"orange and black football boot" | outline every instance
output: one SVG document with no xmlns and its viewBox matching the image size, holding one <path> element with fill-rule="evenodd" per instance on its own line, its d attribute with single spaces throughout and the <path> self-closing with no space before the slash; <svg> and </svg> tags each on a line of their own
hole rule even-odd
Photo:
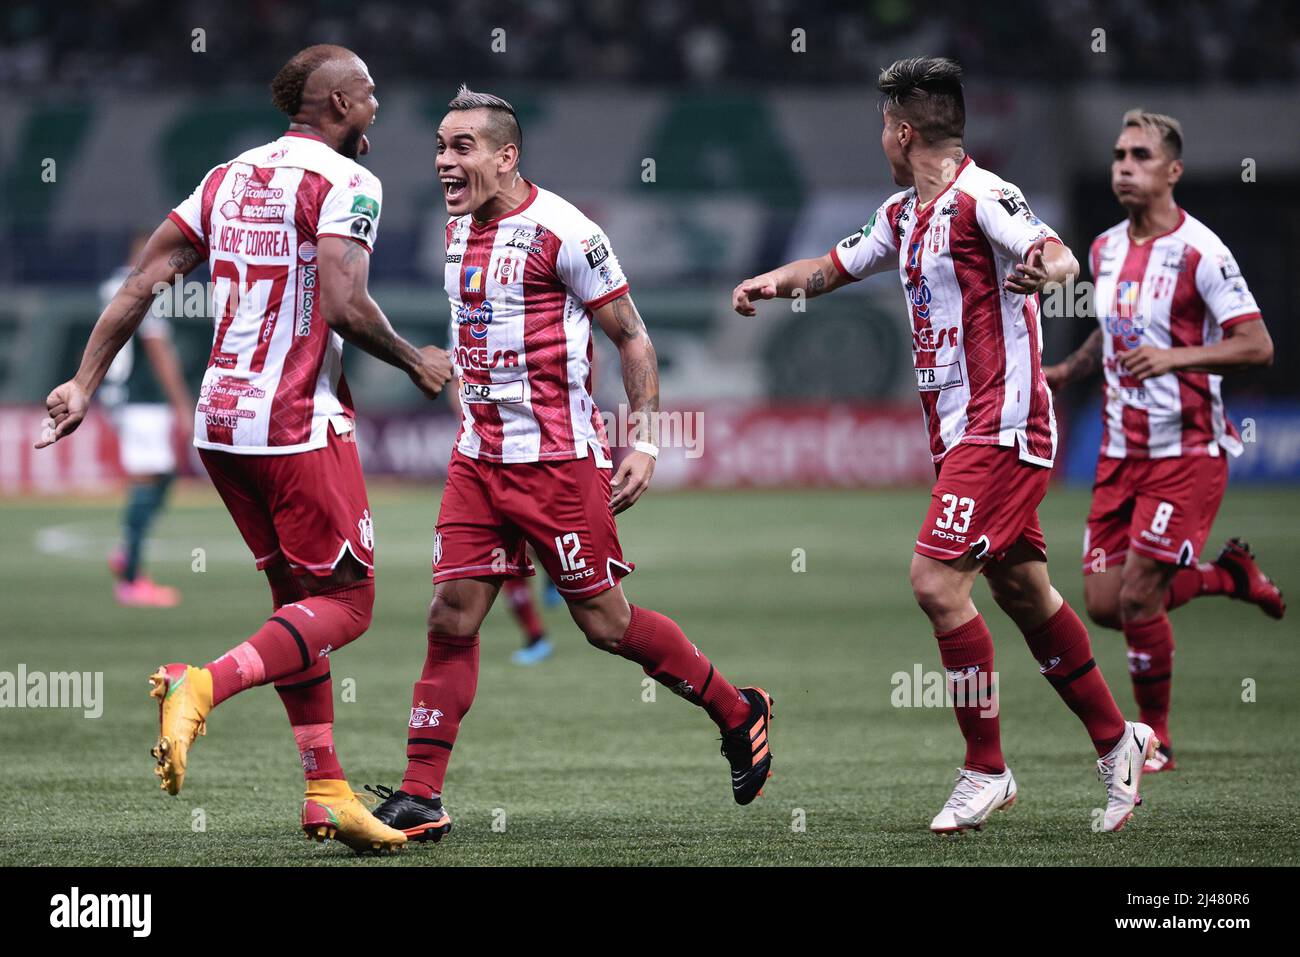
<svg viewBox="0 0 1300 957">
<path fill-rule="evenodd" d="M 773 699 L 760 688 L 743 688 L 739 691 L 751 704 L 750 716 L 740 726 L 722 735 L 721 753 L 728 759 L 731 767 L 731 781 L 735 802 L 746 806 L 762 793 L 762 788 L 771 774 L 772 756 L 769 739 L 770 726 L 773 715 Z"/>
<path fill-rule="evenodd" d="M 438 842 L 452 830 L 452 822 L 450 816 L 444 808 L 440 797 L 422 798 L 400 790 L 395 791 L 383 785 L 365 785 L 366 790 L 380 797 L 383 801 L 373 811 L 374 816 L 385 825 L 403 832 L 410 841 L 425 842 L 429 841 Z"/>
</svg>

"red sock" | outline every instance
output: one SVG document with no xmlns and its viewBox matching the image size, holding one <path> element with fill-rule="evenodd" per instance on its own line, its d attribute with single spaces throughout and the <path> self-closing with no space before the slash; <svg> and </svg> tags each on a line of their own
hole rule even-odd
<svg viewBox="0 0 1300 957">
<path fill-rule="evenodd" d="M 285 708 L 297 742 L 306 780 L 327 779 L 342 780 L 344 775 L 334 749 L 332 726 L 334 720 L 331 676 L 328 658 L 320 658 L 312 667 L 277 682 L 275 686 Z"/>
<path fill-rule="evenodd" d="M 1212 563 L 1204 563 L 1181 569 L 1175 575 L 1167 592 L 1166 599 L 1166 610 L 1173 610 L 1194 598 L 1206 595 L 1231 594 L 1233 590 L 1232 578 L 1227 571 Z"/>
<path fill-rule="evenodd" d="M 722 730 L 727 731 L 739 726 L 750 714 L 751 706 L 747 699 L 717 671 L 709 660 L 687 638 L 674 621 L 654 611 L 630 605 L 631 617 L 627 630 L 613 652 L 642 666 L 646 674 L 692 703 L 702 707 Z"/>
<path fill-rule="evenodd" d="M 283 605 L 251 638 L 204 667 L 213 673 L 213 706 L 250 687 L 281 679 L 312 667 L 318 659 L 354 640 L 369 627 L 374 598 L 374 581 L 367 579 Z"/>
<path fill-rule="evenodd" d="M 1174 649 L 1173 632 L 1167 615 L 1162 613 L 1156 617 L 1143 621 L 1123 623 L 1123 631 L 1128 647 L 1129 669 L 1136 701 L 1139 707 L 1141 721 L 1151 726 L 1161 743 L 1169 745 L 1168 719 L 1170 706 Z"/>
<path fill-rule="evenodd" d="M 524 632 L 531 645 L 545 636 L 545 628 L 538 613 L 533 599 L 531 586 L 527 578 L 507 578 L 503 586 L 509 607 Z"/>
<path fill-rule="evenodd" d="M 479 636 L 461 637 L 432 633 L 428 633 L 428 651 L 420 680 L 414 684 L 407 746 L 408 766 L 400 788 L 408 794 L 425 798 L 441 795 L 447 767 L 461 721 L 472 705 L 476 690 L 479 665 Z"/>
<path fill-rule="evenodd" d="M 1000 745 L 1000 729 L 993 664 L 994 648 L 991 635 L 982 617 L 978 615 L 950 632 L 937 635 L 941 661 L 948 674 L 948 689 L 953 698 L 956 720 L 966 743 L 965 767 L 982 773 L 1001 774 L 1006 768 Z"/>
<path fill-rule="evenodd" d="M 1099 756 L 1107 754 L 1118 742 L 1125 732 L 1125 721 L 1093 657 L 1087 629 L 1067 602 L 1054 615 L 1031 633 L 1025 635 L 1031 653 L 1040 663 L 1040 670 L 1072 711 L 1082 720 Z"/>
</svg>

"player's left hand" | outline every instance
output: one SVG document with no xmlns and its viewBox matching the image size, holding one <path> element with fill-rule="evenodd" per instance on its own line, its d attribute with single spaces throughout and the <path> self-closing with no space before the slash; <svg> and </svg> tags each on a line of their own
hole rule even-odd
<svg viewBox="0 0 1300 957">
<path fill-rule="evenodd" d="M 1043 253 L 1046 243 L 1046 237 L 1034 242 L 1027 251 L 1023 263 L 1016 264 L 1004 280 L 1004 289 L 1022 295 L 1031 295 L 1039 292 L 1049 279 Z"/>
<path fill-rule="evenodd" d="M 656 458 L 644 452 L 632 451 L 625 457 L 612 481 L 612 494 L 610 506 L 615 515 L 632 506 L 649 486 L 655 469 Z"/>
<path fill-rule="evenodd" d="M 48 417 L 43 421 L 41 437 L 35 444 L 36 449 L 45 448 L 74 431 L 84 418 L 89 406 L 89 398 L 83 388 L 72 379 L 55 388 L 47 397 L 46 402 Z"/>
<path fill-rule="evenodd" d="M 1175 358 L 1170 349 L 1145 345 L 1133 349 L 1120 352 L 1117 357 L 1119 363 L 1128 373 L 1134 376 L 1140 381 L 1163 375 L 1176 369 Z"/>
</svg>

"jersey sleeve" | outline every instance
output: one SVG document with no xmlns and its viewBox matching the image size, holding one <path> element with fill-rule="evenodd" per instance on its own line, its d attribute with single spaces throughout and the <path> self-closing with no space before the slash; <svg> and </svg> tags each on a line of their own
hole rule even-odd
<svg viewBox="0 0 1300 957">
<path fill-rule="evenodd" d="M 1200 257 L 1195 277 L 1197 290 L 1217 324 L 1223 329 L 1244 321 L 1261 318 L 1261 314 L 1255 299 L 1249 289 L 1233 256 L 1226 246 L 1221 244 Z"/>
<path fill-rule="evenodd" d="M 382 192 L 380 181 L 369 173 L 353 173 L 349 180 L 335 185 L 328 193 L 321 209 L 317 226 L 317 237 L 334 236 L 351 239 L 361 244 L 369 251 L 373 251 L 380 215 Z"/>
<path fill-rule="evenodd" d="M 983 194 L 975 196 L 977 220 L 981 230 L 991 243 L 1012 259 L 1022 260 L 1031 246 L 1040 239 L 1061 243 L 1057 233 L 1034 214 L 1017 187 L 1007 182 L 997 186 L 987 188 Z"/>
<path fill-rule="evenodd" d="M 628 292 L 629 285 L 608 238 L 601 228 L 589 220 L 583 219 L 563 237 L 556 258 L 556 271 L 563 284 L 590 310 L 595 310 Z"/>
<path fill-rule="evenodd" d="M 866 225 L 860 230 L 843 239 L 830 250 L 830 257 L 841 273 L 855 281 L 898 266 L 898 241 L 889 213 L 888 204 L 883 204 L 872 216 Z"/>
<path fill-rule="evenodd" d="M 201 180 L 189 196 L 170 212 L 167 218 L 177 225 L 186 237 L 205 258 L 208 254 L 208 241 L 203 213 L 204 195 L 210 180 L 222 167 L 213 167 Z"/>
</svg>

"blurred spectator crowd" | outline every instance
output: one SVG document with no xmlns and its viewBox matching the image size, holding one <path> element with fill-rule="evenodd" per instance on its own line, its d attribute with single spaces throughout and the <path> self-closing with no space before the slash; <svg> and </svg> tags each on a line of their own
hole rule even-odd
<svg viewBox="0 0 1300 957">
<path fill-rule="evenodd" d="M 133 0 L 7 0 L 0 15 L 0 81 L 19 90 L 72 91 L 108 83 L 128 89 L 156 86 L 218 88 L 270 77 L 291 52 L 312 42 L 337 42 L 356 48 L 384 81 L 466 76 L 583 82 L 846 84 L 863 82 L 902 51 L 951 55 L 983 79 L 1009 78 L 1052 84 L 1093 80 L 1256 83 L 1300 77 L 1300 3 L 1264 0 L 1005 0 L 860 0 L 721 0 L 707 4 L 676 0 L 321 0 L 233 0 L 229 2 Z M 804 29 L 805 54 L 791 55 L 795 29 Z M 201 61 L 193 50 L 195 29 L 203 29 Z M 1105 53 L 1096 50 L 1098 29 L 1104 30 Z"/>
</svg>

